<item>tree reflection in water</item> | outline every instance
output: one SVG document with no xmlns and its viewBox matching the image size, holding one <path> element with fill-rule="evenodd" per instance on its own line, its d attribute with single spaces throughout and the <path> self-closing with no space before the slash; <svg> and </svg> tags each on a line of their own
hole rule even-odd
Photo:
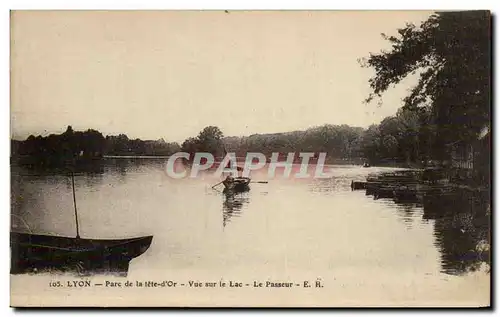
<svg viewBox="0 0 500 317">
<path fill-rule="evenodd" d="M 422 196 L 423 212 L 422 219 L 434 221 L 434 235 L 436 239 L 435 244 L 440 249 L 442 271 L 448 274 L 459 275 L 478 270 L 484 265 L 490 268 L 490 197 L 488 191 L 475 191 L 463 189 L 456 189 L 446 193 L 430 193 Z M 394 200 L 405 214 L 413 212 L 413 208 L 409 208 L 408 202 L 404 203 Z"/>
<path fill-rule="evenodd" d="M 426 197 L 430 200 L 438 200 L 431 204 L 427 204 L 424 208 L 424 215 L 435 220 L 435 232 L 436 242 L 441 251 L 441 256 L 442 268 L 445 273 L 454 274 L 462 274 L 479 269 L 484 262 L 488 267 L 490 263 L 489 244 L 490 246 L 489 192 L 477 192 L 461 190 L 452 194 L 444 195 L 437 197 Z"/>
<path fill-rule="evenodd" d="M 490 271 L 490 251 L 491 241 L 490 230 L 491 226 L 490 195 L 489 189 L 474 189 L 465 187 L 449 186 L 438 187 L 425 190 L 419 190 L 417 185 L 418 194 L 406 195 L 395 195 L 394 190 L 388 190 L 383 197 L 379 197 L 373 192 L 366 189 L 365 194 L 384 201 L 388 204 L 395 204 L 403 216 L 403 221 L 410 227 L 413 220 L 421 215 L 424 220 L 433 222 L 434 228 L 435 245 L 440 250 L 442 272 L 454 275 L 460 275 L 475 271 L 485 267 Z M 353 180 L 342 176 L 326 179 L 319 179 L 309 186 L 312 192 L 326 192 L 333 193 L 345 191 Z"/>
</svg>

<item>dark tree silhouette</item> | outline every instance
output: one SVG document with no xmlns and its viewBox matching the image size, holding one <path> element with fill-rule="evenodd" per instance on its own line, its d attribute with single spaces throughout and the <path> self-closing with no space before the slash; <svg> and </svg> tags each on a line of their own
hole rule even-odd
<svg viewBox="0 0 500 317">
<path fill-rule="evenodd" d="M 208 126 L 203 129 L 199 134 L 197 138 L 199 142 L 200 150 L 207 152 L 212 153 L 214 156 L 223 152 L 221 140 L 223 137 L 223 133 L 218 127 L 214 126 Z"/>
<path fill-rule="evenodd" d="M 223 155 L 224 151 L 223 144 L 221 141 L 223 137 L 223 133 L 218 127 L 214 126 L 208 126 L 201 131 L 196 138 L 191 137 L 185 140 L 181 146 L 181 150 L 191 154 L 191 156 L 196 152 L 205 152 L 210 153 L 215 156 Z"/>
<path fill-rule="evenodd" d="M 446 153 L 437 151 L 444 148 L 445 144 L 459 140 L 467 141 L 475 138 L 482 128 L 490 122 L 490 66 L 491 16 L 488 11 L 468 11 L 466 12 L 441 12 L 434 14 L 419 26 L 409 24 L 398 30 L 398 36 L 382 36 L 393 45 L 390 50 L 371 55 L 362 61 L 362 65 L 375 69 L 375 76 L 368 81 L 373 91 L 366 101 L 369 102 L 380 96 L 391 86 L 399 83 L 411 74 L 419 74 L 418 84 L 411 90 L 404 100 L 404 108 L 410 110 L 425 109 L 429 114 L 426 124 L 435 125 L 434 146 L 437 152 L 432 154 L 442 158 Z"/>
<path fill-rule="evenodd" d="M 25 141 L 11 141 L 11 155 L 17 163 L 28 166 L 39 167 L 46 168 L 72 166 L 79 163 L 89 163 L 100 159 L 105 155 L 167 156 L 179 151 L 181 147 L 176 143 L 170 143 L 166 142 L 162 139 L 155 141 L 135 139 L 131 140 L 125 135 L 121 134 L 117 136 L 106 136 L 106 138 L 98 131 L 93 129 L 89 129 L 83 132 L 79 131 L 74 131 L 72 127 L 68 126 L 65 132 L 59 135 L 53 134 L 46 137 L 30 135 Z"/>
</svg>

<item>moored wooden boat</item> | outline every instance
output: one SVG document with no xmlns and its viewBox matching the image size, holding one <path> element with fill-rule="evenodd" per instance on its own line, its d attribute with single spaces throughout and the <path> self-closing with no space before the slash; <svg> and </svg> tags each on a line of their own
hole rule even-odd
<svg viewBox="0 0 500 317">
<path fill-rule="evenodd" d="M 351 189 L 354 190 L 367 189 L 367 182 L 357 181 L 351 181 Z"/>
<path fill-rule="evenodd" d="M 394 186 L 390 186 L 384 185 L 377 188 L 376 188 L 373 194 L 374 195 L 374 199 L 389 198 L 393 198 L 394 196 Z"/>
<path fill-rule="evenodd" d="M 76 271 L 80 273 L 103 272 L 115 272 L 125 276 L 128 271 L 129 261 L 144 253 L 150 246 L 153 236 L 145 236 L 120 239 L 93 239 L 81 238 L 79 234 L 79 228 L 74 181 L 74 177 L 71 173 L 76 227 L 76 237 L 67 237 L 15 232 L 10 232 L 11 264 L 11 274 L 18 274 L 42 271 Z"/>
<path fill-rule="evenodd" d="M 49 270 L 64 271 L 95 272 L 100 271 L 115 272 L 123 274 L 127 272 L 130 260 L 143 254 L 150 246 L 153 236 L 147 236 L 119 239 L 88 239 L 56 236 L 40 235 L 25 233 L 10 232 L 11 244 L 11 274 L 16 274 Z"/>
<path fill-rule="evenodd" d="M 394 188 L 394 200 L 397 202 L 417 202 L 419 201 L 418 196 L 418 187 L 416 186 L 401 185 Z"/>
</svg>

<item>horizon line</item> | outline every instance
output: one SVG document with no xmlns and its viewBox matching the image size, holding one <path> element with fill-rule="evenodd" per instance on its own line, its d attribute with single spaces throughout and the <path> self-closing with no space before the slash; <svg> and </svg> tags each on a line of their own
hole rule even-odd
<svg viewBox="0 0 500 317">
<path fill-rule="evenodd" d="M 318 128 L 326 126 L 347 126 L 351 128 L 359 128 L 365 130 L 369 127 L 353 126 L 346 124 L 336 124 L 324 123 L 326 124 L 312 126 L 308 128 L 304 129 L 286 131 L 282 132 L 274 132 L 254 133 L 246 135 L 226 135 L 221 139 L 228 138 L 239 138 L 250 137 L 256 135 L 263 135 L 284 134 L 298 132 L 305 132 L 311 129 Z M 90 127 L 83 129 L 74 129 L 75 132 L 84 132 L 88 130 L 94 130 L 100 132 L 104 137 L 111 136 L 117 136 L 122 134 L 127 136 L 131 140 L 138 139 L 144 141 L 157 141 L 162 139 L 169 143 L 178 143 L 180 144 L 186 140 L 191 137 L 195 137 L 198 135 L 189 136 L 181 141 L 170 141 L 164 137 L 159 137 L 155 139 L 129 136 L 128 134 L 123 132 L 115 133 L 105 133 L 95 128 Z M 64 133 L 65 129 L 62 130 L 43 133 L 29 133 L 29 135 L 24 137 L 20 136 L 15 136 L 11 134 L 10 139 L 12 141 L 26 141 L 28 137 L 32 135 L 36 137 L 39 136 L 46 137 L 50 135 L 56 135 Z M 369 126 L 380 124 L 378 123 L 373 123 Z M 66 126 L 72 126 L 71 124 Z"/>
</svg>

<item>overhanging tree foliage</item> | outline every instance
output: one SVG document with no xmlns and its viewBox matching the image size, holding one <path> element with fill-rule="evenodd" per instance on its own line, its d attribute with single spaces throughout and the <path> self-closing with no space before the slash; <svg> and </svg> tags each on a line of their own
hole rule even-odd
<svg viewBox="0 0 500 317">
<path fill-rule="evenodd" d="M 480 130 L 490 123 L 490 61 L 491 17 L 489 11 L 469 11 L 465 12 L 442 12 L 434 14 L 419 26 L 409 24 L 398 30 L 398 36 L 381 35 L 392 44 L 391 50 L 371 55 L 362 61 L 363 67 L 372 67 L 375 71 L 375 76 L 368 81 L 373 91 L 365 102 L 371 102 L 374 98 L 378 98 L 392 86 L 397 84 L 410 75 L 418 74 L 419 78 L 418 83 L 403 100 L 404 109 L 415 111 L 423 118 L 427 118 L 426 124 L 435 126 L 433 148 L 442 149 L 445 144 L 461 140 L 467 141 L 476 137 Z"/>
</svg>

